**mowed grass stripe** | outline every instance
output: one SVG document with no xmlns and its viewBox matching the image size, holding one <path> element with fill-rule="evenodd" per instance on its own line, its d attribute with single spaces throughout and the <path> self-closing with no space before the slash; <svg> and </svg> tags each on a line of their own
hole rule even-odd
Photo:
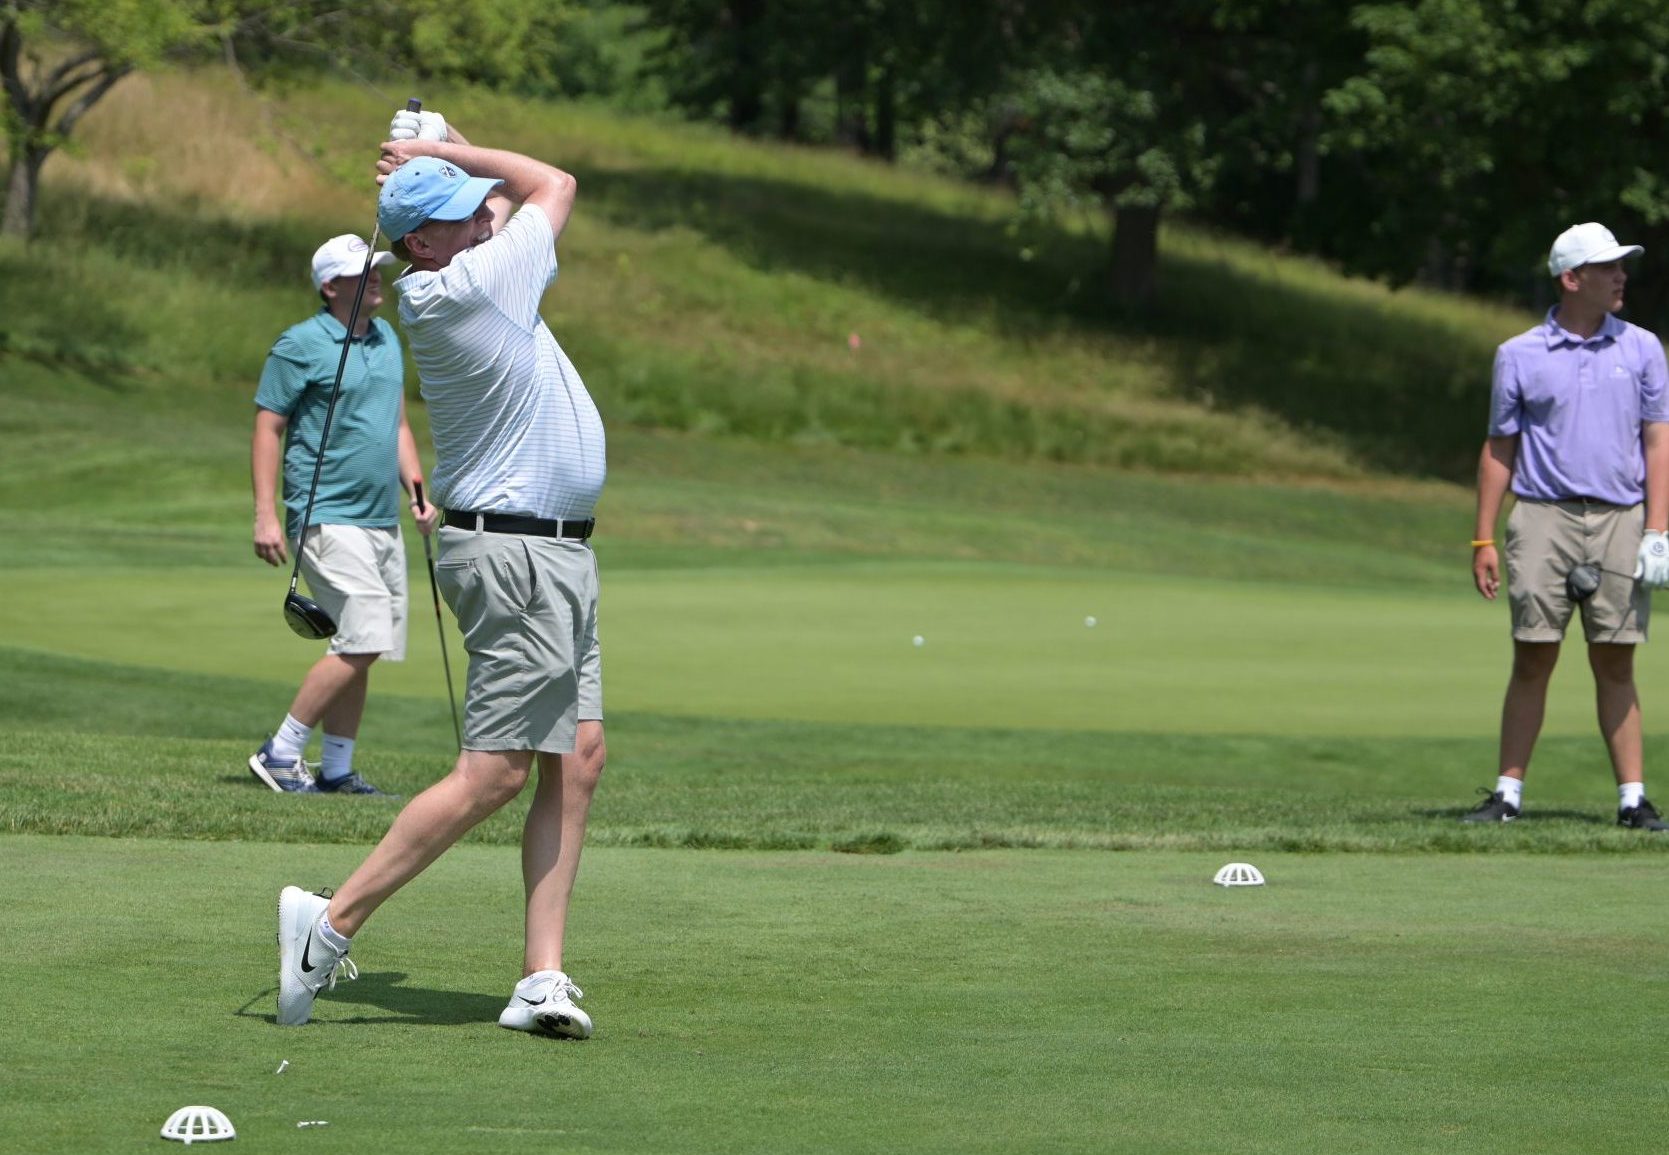
<svg viewBox="0 0 1669 1155">
<path fill-rule="evenodd" d="M 1638 1121 L 1659 1039 L 1635 994 L 1661 980 L 1669 930 L 1639 915 L 1660 888 L 1654 864 L 1613 860 L 1265 856 L 1266 888 L 1228 892 L 1208 882 L 1219 860 L 1202 854 L 912 854 L 880 859 L 804 853 L 731 855 L 592 849 L 582 870 L 567 961 L 599 1026 L 595 1039 L 575 1046 L 510 1034 L 493 1025 L 519 960 L 520 887 L 514 850 L 461 846 L 390 903 L 355 943 L 362 978 L 320 998 L 314 1026 L 286 1031 L 272 1025 L 274 894 L 286 882 L 334 882 L 360 853 L 348 847 L 23 837 L 0 838 L 0 864 L 9 880 L 7 954 L 29 963 L 30 984 L 0 986 L 8 1093 L 0 1103 L 0 1147 L 42 1151 L 125 1151 L 149 1141 L 175 1106 L 206 1101 L 232 1116 L 244 1150 L 290 1150 L 299 1119 L 329 1120 L 305 1142 L 320 1151 L 1111 1151 L 1649 1151 L 1657 1141 Z M 97 1002 L 97 1030 L 88 1030 L 90 988 L 125 992 Z"/>
<path fill-rule="evenodd" d="M 874 563 L 848 566 L 632 571 L 605 574 L 602 619 L 608 709 L 628 712 L 851 723 L 1233 734 L 1463 737 L 1494 733 L 1509 656 L 1504 606 L 1486 606 L 1466 590 L 1397 592 L 1212 581 L 973 564 Z M 249 569 L 184 568 L 167 571 L 39 568 L 8 573 L 8 596 L 0 605 L 0 637 L 18 647 L 127 665 L 223 676 L 257 676 L 292 689 L 320 651 L 293 638 L 281 622 L 282 576 L 252 565 Z M 426 579 L 413 571 L 408 661 L 378 665 L 373 692 L 445 697 Z M 1558 672 L 1545 727 L 1550 734 L 1592 733 L 1591 682 L 1578 659 Z M 1669 682 L 1661 651 L 1647 646 L 1639 664 L 1643 687 Z M 454 632 L 450 642 L 463 685 L 462 645 Z M 1647 726 L 1664 724 L 1648 709 Z"/>
<path fill-rule="evenodd" d="M 833 848 L 862 852 L 991 847 L 1215 850 L 1233 857 L 1256 850 L 1662 852 L 1669 843 L 1613 827 L 1614 795 L 1598 738 L 1550 737 L 1541 747 L 1527 815 L 1512 827 L 1479 829 L 1454 821 L 1494 762 L 1492 740 L 1137 733 L 793 722 L 624 713 L 610 716 L 611 764 L 593 811 L 590 838 L 595 845 L 754 849 Z M 207 839 L 280 839 L 367 843 L 381 836 L 398 804 L 371 799 L 299 798 L 263 791 L 248 774 L 244 762 L 263 734 L 258 721 L 273 713 L 274 686 L 258 680 L 171 673 L 0 649 L 0 730 L 0 830 Z M 373 699 L 361 737 L 357 766 L 380 786 L 410 797 L 448 770 L 454 749 L 445 701 L 383 693 Z M 478 826 L 471 840 L 512 845 L 520 838 L 521 803 Z"/>
</svg>

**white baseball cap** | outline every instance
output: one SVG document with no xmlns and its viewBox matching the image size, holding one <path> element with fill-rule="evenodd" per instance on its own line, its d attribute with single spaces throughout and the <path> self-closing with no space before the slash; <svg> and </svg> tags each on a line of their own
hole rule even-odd
<svg viewBox="0 0 1669 1155">
<path fill-rule="evenodd" d="M 369 247 L 366 241 L 356 235 L 344 234 L 332 238 L 319 247 L 313 255 L 311 269 L 312 281 L 316 291 L 324 284 L 342 276 L 359 277 L 366 271 L 366 258 Z M 376 267 L 391 263 L 396 259 L 390 251 L 376 253 L 371 263 Z"/>
<path fill-rule="evenodd" d="M 1620 245 L 1610 230 L 1595 221 L 1572 226 L 1559 235 L 1551 249 L 1548 265 L 1551 276 L 1558 277 L 1564 272 L 1592 263 L 1605 263 L 1640 254 L 1644 251 L 1641 245 Z"/>
</svg>

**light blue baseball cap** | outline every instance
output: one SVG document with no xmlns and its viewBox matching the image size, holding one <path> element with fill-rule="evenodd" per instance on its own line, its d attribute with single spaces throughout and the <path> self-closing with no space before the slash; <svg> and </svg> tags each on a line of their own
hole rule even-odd
<svg viewBox="0 0 1669 1155">
<path fill-rule="evenodd" d="M 392 241 L 398 241 L 429 220 L 458 221 L 470 218 L 501 180 L 471 176 L 455 165 L 433 156 L 421 156 L 412 159 L 395 170 L 383 184 L 379 195 L 378 216 L 380 229 Z"/>
</svg>

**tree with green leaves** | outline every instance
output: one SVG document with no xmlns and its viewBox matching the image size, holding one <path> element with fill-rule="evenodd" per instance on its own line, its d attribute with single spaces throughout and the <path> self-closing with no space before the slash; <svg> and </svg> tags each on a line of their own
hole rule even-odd
<svg viewBox="0 0 1669 1155">
<path fill-rule="evenodd" d="M 1158 228 L 1165 213 L 1190 210 L 1212 186 L 1220 160 L 1220 128 L 1228 119 L 1214 70 L 1220 30 L 1213 20 L 1215 5 L 1207 0 L 1131 0 L 1117 5 L 1085 4 L 1064 10 L 1057 47 L 1039 48 L 1032 68 L 1021 74 L 1011 93 L 1026 128 L 1014 139 L 1010 161 L 1026 211 L 1038 216 L 1088 208 L 1107 213 L 1112 226 L 1107 292 L 1124 305 L 1144 305 L 1155 294 Z"/>
<path fill-rule="evenodd" d="M 355 63 L 377 70 L 409 70 L 417 76 L 467 80 L 498 89 L 543 94 L 584 90 L 566 71 L 585 66 L 596 74 L 595 45 L 577 47 L 569 33 L 588 0 L 369 0 L 349 6 L 334 0 L 0 0 L 0 91 L 10 166 L 0 233 L 29 238 L 35 231 L 40 175 L 45 161 L 69 140 L 81 119 L 129 73 L 165 62 L 216 56 L 251 67 L 257 77 L 288 64 Z"/>
<path fill-rule="evenodd" d="M 4 211 L 0 216 L 0 234 L 27 237 L 34 233 L 40 172 L 47 158 L 68 139 L 83 116 L 128 73 L 180 49 L 201 44 L 214 32 L 201 5 L 185 0 L 0 0 L 0 86 L 4 93 L 4 121 L 10 166 Z"/>
<path fill-rule="evenodd" d="M 1515 290 L 1547 280 L 1538 267 L 1553 236 L 1572 223 L 1597 219 L 1662 255 L 1669 244 L 1669 172 L 1657 148 L 1669 130 L 1669 0 L 1407 0 L 1356 5 L 1349 17 L 1368 42 L 1361 68 L 1327 95 L 1334 165 L 1356 194 L 1359 220 L 1331 237 L 1328 251 L 1357 270 L 1399 281 L 1418 279 L 1460 289 Z M 1668 278 L 1657 274 L 1630 288 L 1631 312 L 1661 322 L 1669 311 Z"/>
<path fill-rule="evenodd" d="M 719 119 L 736 131 L 802 139 L 801 103 L 812 93 L 833 91 L 835 107 L 834 139 L 867 155 L 893 160 L 904 132 L 933 114 L 958 108 L 998 87 L 1015 44 L 1034 21 L 1033 12 L 1053 8 L 1062 0 L 642 0 L 645 20 L 665 36 L 651 66 L 667 80 L 675 103 L 697 117 Z"/>
</svg>

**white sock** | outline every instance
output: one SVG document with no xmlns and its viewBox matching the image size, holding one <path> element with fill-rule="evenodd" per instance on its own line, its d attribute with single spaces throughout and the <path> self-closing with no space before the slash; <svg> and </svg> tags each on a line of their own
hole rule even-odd
<svg viewBox="0 0 1669 1155">
<path fill-rule="evenodd" d="M 322 739 L 320 777 L 325 780 L 332 781 L 345 777 L 352 773 L 352 762 L 355 743 L 355 739 L 341 737 L 325 733 Z"/>
<path fill-rule="evenodd" d="M 282 762 L 299 758 L 305 750 L 312 734 L 313 727 L 301 723 L 288 713 L 272 741 L 273 755 Z"/>
<path fill-rule="evenodd" d="M 1618 787 L 1619 799 L 1619 808 L 1625 810 L 1638 806 L 1644 800 L 1644 782 L 1620 783 Z"/>
<path fill-rule="evenodd" d="M 1496 789 L 1500 792 L 1505 802 L 1516 808 L 1522 808 L 1522 796 L 1523 780 L 1503 775 L 1498 777 Z"/>
<path fill-rule="evenodd" d="M 330 924 L 327 911 L 321 912 L 318 923 L 318 929 L 320 936 L 326 943 L 339 952 L 346 952 L 351 944 L 351 938 L 340 935 Z"/>
</svg>

